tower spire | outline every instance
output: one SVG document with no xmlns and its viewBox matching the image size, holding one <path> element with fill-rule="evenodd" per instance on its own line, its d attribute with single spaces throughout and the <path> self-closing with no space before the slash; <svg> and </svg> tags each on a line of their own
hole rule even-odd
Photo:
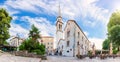
<svg viewBox="0 0 120 62">
<path fill-rule="evenodd" d="M 60 4 L 59 2 L 58 12 L 58 16 L 61 16 L 61 11 Z"/>
</svg>

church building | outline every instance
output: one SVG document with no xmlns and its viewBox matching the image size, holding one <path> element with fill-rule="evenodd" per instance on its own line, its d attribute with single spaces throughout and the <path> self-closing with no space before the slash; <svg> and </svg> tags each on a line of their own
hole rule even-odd
<svg viewBox="0 0 120 62">
<path fill-rule="evenodd" d="M 64 28 L 63 30 L 63 23 L 60 9 L 60 5 L 59 7 L 59 14 L 56 21 L 57 21 L 56 24 L 56 41 L 55 42 L 56 46 L 54 47 L 56 47 L 56 51 L 58 55 L 67 56 L 76 57 L 76 55 L 87 55 L 87 54 L 89 50 L 89 46 L 90 42 L 87 37 L 82 30 L 75 20 L 68 20 L 65 27 Z"/>
</svg>

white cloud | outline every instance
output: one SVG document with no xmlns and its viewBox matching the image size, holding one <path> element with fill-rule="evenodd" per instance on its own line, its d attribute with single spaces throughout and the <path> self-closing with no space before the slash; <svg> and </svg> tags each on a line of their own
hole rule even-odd
<svg viewBox="0 0 120 62">
<path fill-rule="evenodd" d="M 50 23 L 50 21 L 45 18 L 39 17 L 32 18 L 28 16 L 23 16 L 18 19 L 21 19 L 21 21 L 25 21 L 25 22 L 30 24 L 29 29 L 33 23 L 41 32 L 40 34 L 43 36 L 55 36 L 55 25 Z M 16 36 L 16 34 L 22 35 L 20 36 L 23 37 L 27 38 L 28 36 L 29 30 L 24 28 L 18 24 L 12 23 L 11 22 L 10 35 L 12 36 Z M 19 17 L 14 16 L 15 19 Z"/>
<path fill-rule="evenodd" d="M 34 1 L 33 1 L 25 0 L 10 0 L 6 1 L 5 5 L 8 7 L 10 7 L 14 9 L 24 10 L 33 12 L 36 13 L 34 12 L 39 12 L 39 8 L 38 10 L 37 7 L 36 7 L 31 3 L 34 3 Z M 35 1 L 35 2 L 39 1 L 37 0 Z"/>
<path fill-rule="evenodd" d="M 15 8 L 13 9 L 17 9 L 33 12 L 38 14 L 39 13 L 46 13 L 52 15 L 57 15 L 58 11 L 58 7 L 59 3 L 57 2 L 60 2 L 61 8 L 61 10 L 63 17 L 70 19 L 74 19 L 81 16 L 83 17 L 87 17 L 88 16 L 93 18 L 101 21 L 105 22 L 106 16 L 107 18 L 106 14 L 110 12 L 106 9 L 102 8 L 101 8 L 97 6 L 96 7 L 96 2 L 99 0 L 80 0 L 82 1 L 78 0 L 73 1 L 75 0 L 62 0 L 58 1 L 56 0 L 54 1 L 50 0 L 52 1 L 47 0 L 43 1 L 44 0 L 34 0 L 36 1 L 32 0 L 33 1 L 25 0 L 18 0 L 12 1 L 14 0 L 9 0 L 5 2 L 5 6 Z"/>
<path fill-rule="evenodd" d="M 101 50 L 102 48 L 102 44 L 104 40 L 105 39 L 95 38 L 89 38 L 90 42 L 93 44 L 94 42 L 96 49 Z"/>
<path fill-rule="evenodd" d="M 17 20 L 18 18 L 18 16 L 12 16 L 12 20 Z"/>
<path fill-rule="evenodd" d="M 55 25 L 50 22 L 50 21 L 45 18 L 39 17 L 32 18 L 28 16 L 24 16 L 20 18 L 23 20 L 21 21 L 25 21 L 31 25 L 33 24 L 40 30 L 42 35 L 45 36 L 49 36 L 47 35 L 54 36 L 55 32 Z"/>
<path fill-rule="evenodd" d="M 29 31 L 17 24 L 11 23 L 11 27 L 9 31 L 11 36 L 17 36 L 15 35 L 19 34 L 19 36 L 23 38 L 27 38 L 28 36 Z"/>
<path fill-rule="evenodd" d="M 95 21 L 91 21 L 93 22 L 87 20 L 83 21 L 85 24 L 93 27 L 98 23 L 100 22 L 106 25 L 104 26 L 105 28 L 110 14 L 109 10 L 101 7 L 98 7 L 96 4 L 97 1 L 98 3 L 98 0 L 60 0 L 59 3 L 60 1 L 62 16 L 66 19 L 74 19 L 87 18 L 89 17 L 93 19 Z M 59 6 L 58 0 L 50 0 L 52 1 L 46 0 L 30 0 L 32 1 L 28 0 L 7 0 L 4 4 L 5 7 L 8 8 L 10 8 L 8 7 L 15 9 L 13 10 L 9 9 L 10 13 L 15 14 L 19 12 L 19 10 L 21 10 L 36 13 L 34 14 L 38 14 L 42 13 L 43 14 L 54 15 L 56 16 L 58 12 L 58 4 Z M 55 25 L 54 25 L 48 20 L 44 18 L 40 17 L 38 17 L 32 18 L 28 16 L 24 16 L 20 18 L 24 21 L 27 21 L 31 25 L 33 24 L 40 29 L 42 34 L 45 35 L 50 35 L 50 34 L 54 35 L 55 31 Z M 102 40 L 102 39 L 95 38 L 91 38 L 94 42 L 95 40 L 98 41 L 94 43 L 96 43 Z M 24 29 L 20 26 L 18 24 L 17 28 L 18 27 L 24 31 Z M 16 30 L 18 33 L 17 29 L 11 29 L 14 30 L 13 32 Z M 25 32 L 27 32 L 26 29 Z M 14 26 L 13 28 L 15 28 Z M 106 28 L 105 29 L 106 32 Z M 87 33 L 86 34 L 87 36 Z"/>
<path fill-rule="evenodd" d="M 86 31 L 84 31 L 85 34 L 88 38 L 89 33 Z"/>
<path fill-rule="evenodd" d="M 15 14 L 18 14 L 19 12 L 19 11 L 11 9 L 12 8 L 8 8 L 10 7 L 6 5 L 0 5 L 0 8 L 5 8 L 11 16 Z"/>
<path fill-rule="evenodd" d="M 98 0 L 74 0 L 76 1 L 72 0 L 63 0 L 57 1 L 59 0 L 52 1 L 46 0 L 42 1 L 44 0 L 34 0 L 36 1 L 32 0 L 31 1 L 27 0 L 14 0 L 16 1 L 11 0 L 7 0 L 4 4 L 4 7 L 9 8 L 9 7 L 15 9 L 13 10 L 9 9 L 9 12 L 13 14 L 19 13 L 19 10 L 21 10 L 36 13 L 34 14 L 38 14 L 43 13 L 41 14 L 56 15 L 54 16 L 58 15 L 58 6 L 60 1 L 61 9 L 61 10 L 63 18 L 67 19 L 66 22 L 69 19 L 76 19 L 76 21 L 79 21 L 80 18 L 84 18 L 87 19 L 88 17 L 93 19 L 91 20 L 93 21 L 87 20 L 83 20 L 83 22 L 85 26 L 94 27 L 99 23 L 102 22 L 105 28 L 106 26 L 107 25 L 109 16 L 107 16 L 111 14 L 109 14 L 109 10 L 96 6 L 96 2 L 98 2 Z M 108 29 L 104 28 L 105 32 L 107 32 L 107 30 Z M 40 28 L 43 30 L 45 30 L 45 28 Z M 49 31 L 43 31 L 45 32 L 44 34 Z M 35 21 L 34 24 L 36 25 Z"/>
<path fill-rule="evenodd" d="M 98 23 L 97 22 L 88 20 L 84 20 L 83 24 L 85 25 L 83 26 L 92 27 L 96 27 L 94 26 Z"/>
</svg>

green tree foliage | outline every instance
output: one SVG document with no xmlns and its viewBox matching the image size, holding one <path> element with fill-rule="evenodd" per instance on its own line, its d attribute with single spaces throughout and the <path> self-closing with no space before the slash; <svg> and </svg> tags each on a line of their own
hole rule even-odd
<svg viewBox="0 0 120 62">
<path fill-rule="evenodd" d="M 32 28 L 30 31 L 29 36 L 30 37 L 34 40 L 38 40 L 36 39 L 40 38 L 40 34 L 39 36 L 40 30 L 39 32 L 38 28 L 33 25 L 32 25 L 31 29 Z"/>
<path fill-rule="evenodd" d="M 117 11 L 113 13 L 112 14 L 109 21 L 107 26 L 108 32 L 108 40 L 105 40 L 103 43 L 103 49 L 107 49 L 106 48 L 108 49 L 108 46 L 106 45 L 110 45 L 108 43 L 112 42 L 113 44 L 113 53 L 116 54 L 118 52 L 120 44 L 120 11 Z M 108 41 L 108 42 L 107 43 L 107 41 Z"/>
<path fill-rule="evenodd" d="M 39 38 L 40 38 L 39 32 L 38 28 L 37 28 L 33 25 L 32 24 L 32 29 L 31 29 L 29 34 L 29 38 L 24 41 L 20 46 L 20 48 L 19 46 L 20 50 L 27 50 L 29 52 L 34 52 L 34 53 L 42 55 L 45 54 L 45 47 L 42 43 L 41 45 L 37 40 Z"/>
<path fill-rule="evenodd" d="M 111 28 L 116 25 L 120 25 L 120 11 L 117 11 L 113 13 L 110 18 L 108 25 L 108 33 L 110 29 Z"/>
<path fill-rule="evenodd" d="M 3 41 L 4 46 L 5 45 L 9 45 L 7 41 Z"/>
<path fill-rule="evenodd" d="M 102 49 L 107 50 L 109 50 L 110 40 L 109 39 L 105 39 L 102 45 L 103 46 Z"/>
<path fill-rule="evenodd" d="M 10 37 L 9 33 L 10 23 L 12 19 L 12 18 L 5 9 L 1 8 L 0 9 L 0 44 L 1 44 L 5 43 L 3 42 L 7 40 L 5 39 L 8 39 Z"/>
<path fill-rule="evenodd" d="M 41 55 L 44 54 L 45 54 L 45 46 L 43 44 L 39 44 L 39 42 L 36 42 L 34 41 L 30 38 L 27 39 L 21 44 L 19 48 L 21 49 L 19 50 L 27 50 L 29 52 L 34 52 Z"/>
<path fill-rule="evenodd" d="M 105 50 L 109 50 L 110 46 L 110 40 L 109 39 L 105 39 L 102 45 L 102 49 Z M 117 45 L 113 44 L 113 54 L 116 54 L 118 52 L 118 48 Z"/>
<path fill-rule="evenodd" d="M 120 11 L 117 11 L 115 12 L 111 15 L 110 20 L 108 24 L 108 38 L 113 42 L 111 43 L 115 43 L 114 44 L 119 46 L 120 44 Z"/>
<path fill-rule="evenodd" d="M 111 41 L 113 41 L 114 44 L 119 46 L 120 44 L 120 25 L 116 25 L 114 26 L 110 29 L 109 34 Z"/>
</svg>

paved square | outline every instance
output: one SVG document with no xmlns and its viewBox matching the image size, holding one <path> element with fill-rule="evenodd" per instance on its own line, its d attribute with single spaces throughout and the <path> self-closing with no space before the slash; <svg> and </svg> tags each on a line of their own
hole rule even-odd
<svg viewBox="0 0 120 62">
<path fill-rule="evenodd" d="M 53 56 L 48 56 L 48 58 L 47 56 L 48 60 L 42 60 L 42 62 L 120 62 L 120 57 L 114 58 L 116 59 L 112 58 L 107 58 L 103 60 L 99 59 L 100 58 L 89 59 L 88 57 L 83 59 L 78 59 L 74 57 L 67 57 Z"/>
<path fill-rule="evenodd" d="M 34 58 L 24 57 L 16 56 L 8 54 L 1 54 L 0 57 L 0 62 L 40 62 L 40 59 L 38 58 Z"/>
</svg>

